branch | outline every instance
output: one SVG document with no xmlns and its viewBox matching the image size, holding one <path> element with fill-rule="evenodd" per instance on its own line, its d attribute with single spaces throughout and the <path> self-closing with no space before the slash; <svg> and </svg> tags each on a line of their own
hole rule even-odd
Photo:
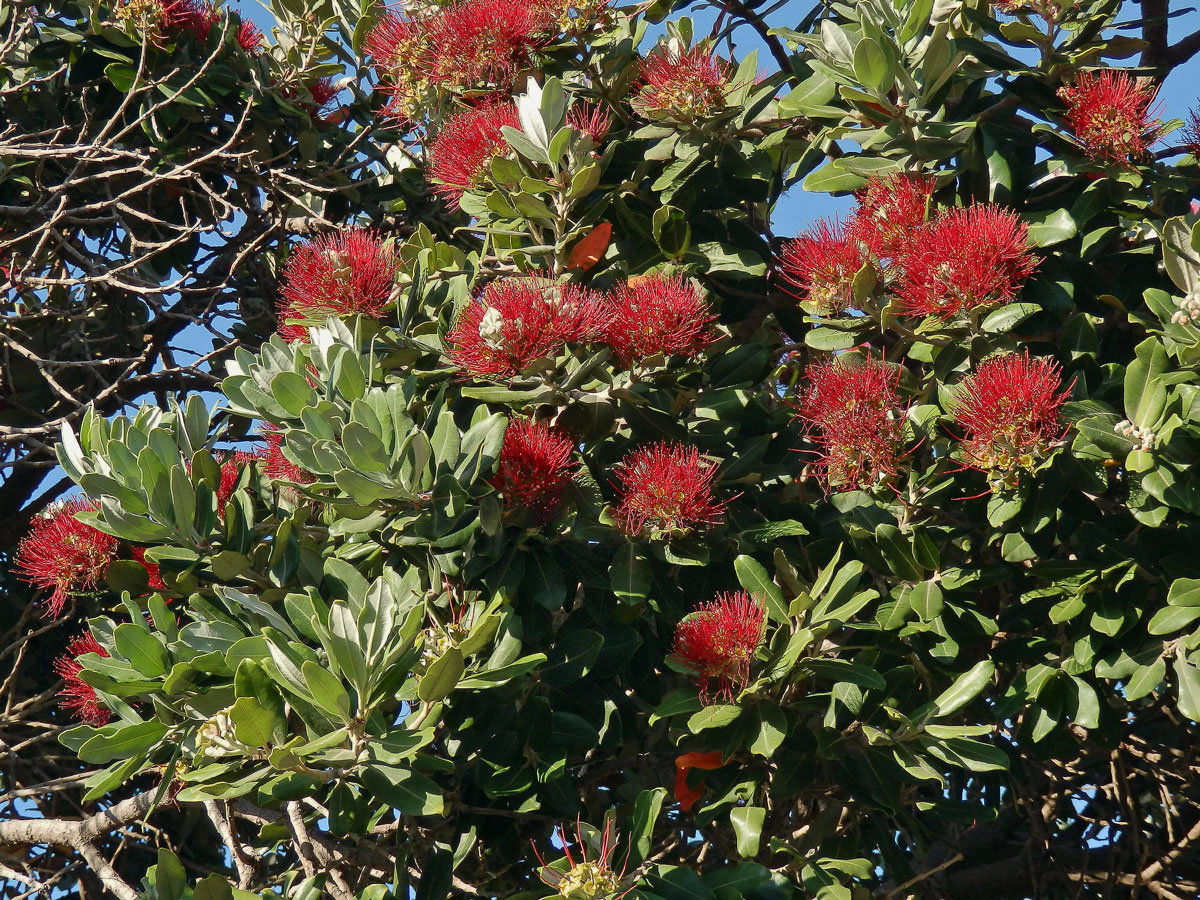
<svg viewBox="0 0 1200 900">
<path fill-rule="evenodd" d="M 79 853 L 103 883 L 105 887 L 121 900 L 137 900 L 139 892 L 121 878 L 96 845 L 97 839 L 143 818 L 153 807 L 153 792 L 146 792 L 120 802 L 89 817 L 75 820 L 59 819 L 21 818 L 0 822 L 0 845 L 12 844 L 23 845 L 50 844 L 73 849 Z"/>
</svg>

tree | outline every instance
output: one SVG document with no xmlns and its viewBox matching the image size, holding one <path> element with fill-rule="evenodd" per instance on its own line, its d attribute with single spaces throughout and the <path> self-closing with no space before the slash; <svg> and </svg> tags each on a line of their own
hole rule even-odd
<svg viewBox="0 0 1200 900">
<path fill-rule="evenodd" d="M 757 7 L 727 2 L 708 36 L 697 28 L 662 4 L 620 11 L 603 4 L 469 0 L 408 10 L 281 9 L 284 45 L 258 57 L 237 42 L 234 17 L 169 0 L 163 4 L 44 8 L 8 24 L 11 48 L 62 40 L 10 96 L 32 108 L 78 83 L 49 62 L 67 53 L 111 105 L 131 86 L 190 124 L 177 146 L 236 121 L 186 91 L 225 89 L 280 149 L 233 142 L 186 178 L 248 206 L 212 297 L 241 297 L 269 276 L 275 323 L 218 348 L 219 404 L 179 395 L 113 415 L 145 383 L 121 381 L 108 406 L 65 399 L 55 459 L 80 493 L 37 518 L 12 556 L 13 579 L 37 588 L 7 652 L 6 787 L 0 874 L 26 889 L 102 886 L 119 898 L 301 897 L 690 898 L 1187 898 L 1199 894 L 1200 566 L 1191 555 L 1200 503 L 1189 472 L 1200 444 L 1200 213 L 1194 212 L 1200 125 L 1157 120 L 1155 84 L 1194 50 L 1167 41 L 1166 9 L 1145 4 L 1141 41 L 1113 33 L 1119 4 L 867 2 L 821 8 L 783 28 Z M 285 58 L 302 77 L 334 75 L 286 35 L 301 34 L 354 67 L 347 110 L 298 135 L 265 104 L 287 102 L 286 80 L 260 86 Z M 770 225 L 782 191 L 854 194 L 853 215 L 781 240 Z M 115 275 L 94 300 L 110 324 L 129 321 L 116 302 L 188 302 L 165 276 L 153 291 Z M 263 194 L 295 183 L 330 200 L 302 230 Z M 122 246 L 75 238 L 109 272 L 147 241 L 119 202 Z M 11 190 L 45 190 L 38 235 L 63 235 L 48 202 L 79 188 L 65 163 L 57 182 L 26 175 Z M 228 168 L 278 158 L 326 161 L 315 183 L 285 167 L 239 181 Z M 203 282 L 205 242 L 180 239 L 174 269 Z M 20 270 L 21 303 L 50 304 L 53 278 Z M 145 114 L 131 131 L 157 165 L 174 165 Z M 54 310 L 48 347 L 65 346 L 80 324 Z M 728 45 L 749 28 L 768 48 L 763 60 Z M 107 108 L 84 89 L 58 113 Z M 355 191 L 343 168 L 368 172 L 380 187 Z M 1106 65 L 1141 51 L 1138 70 Z M 228 83 L 235 62 L 258 72 Z"/>
</svg>

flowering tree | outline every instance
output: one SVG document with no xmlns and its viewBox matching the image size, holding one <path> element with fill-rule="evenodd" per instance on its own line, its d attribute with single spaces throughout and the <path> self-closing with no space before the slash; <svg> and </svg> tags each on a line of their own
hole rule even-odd
<svg viewBox="0 0 1200 900">
<path fill-rule="evenodd" d="M 37 589 L 36 614 L 69 625 L 40 678 L 7 679 L 6 747 L 61 746 L 71 765 L 49 784 L 24 779 L 32 762 L 7 761 L 0 877 L 35 890 L 99 884 L 121 900 L 262 897 L 714 900 L 1088 897 L 1185 898 L 1199 895 L 1200 565 L 1193 556 L 1200 492 L 1187 474 L 1200 448 L 1200 213 L 1194 212 L 1200 125 L 1158 120 L 1156 83 L 1200 48 L 1196 36 L 1168 43 L 1166 4 L 1144 3 L 1140 41 L 1114 32 L 1119 3 L 863 1 L 780 23 L 758 6 L 726 1 L 709 35 L 657 4 L 626 10 L 595 2 L 461 0 L 391 9 L 338 9 L 320 23 L 349 63 L 373 67 L 372 123 L 344 127 L 364 155 L 401 151 L 431 222 L 354 215 L 280 249 L 276 334 L 256 348 L 232 348 L 215 410 L 196 395 L 112 416 L 100 405 L 63 425 L 56 457 L 79 496 L 37 518 L 13 554 L 13 577 Z M 160 0 L 106 9 L 143 29 L 138 66 L 170 65 L 217 13 Z M 856 198 L 850 216 L 780 239 L 771 224 L 781 192 L 795 185 Z M 59 695 L 45 722 L 21 719 L 21 691 Z M 729 46 L 746 29 L 757 33 L 771 60 Z M 36 806 L 76 788 L 77 811 Z M 1108 66 L 1141 51 L 1139 68 Z"/>
</svg>

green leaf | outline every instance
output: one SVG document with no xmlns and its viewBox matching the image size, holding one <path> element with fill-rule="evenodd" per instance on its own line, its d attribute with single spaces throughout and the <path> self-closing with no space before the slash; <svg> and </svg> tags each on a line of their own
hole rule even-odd
<svg viewBox="0 0 1200 900">
<path fill-rule="evenodd" d="M 787 720 L 785 715 L 779 707 L 773 703 L 763 703 L 758 705 L 755 711 L 758 721 L 758 728 L 749 747 L 750 751 L 754 754 L 768 759 L 772 757 L 786 736 L 787 732 Z"/>
<path fill-rule="evenodd" d="M 1177 658 L 1174 664 L 1175 671 L 1178 682 L 1178 706 L 1180 713 L 1195 722 L 1200 722 L 1200 669 L 1181 658 Z"/>
<path fill-rule="evenodd" d="M 101 733 L 84 742 L 77 753 L 81 761 L 89 763 L 106 763 L 111 760 L 124 757 L 131 757 L 148 750 L 159 742 L 167 733 L 167 726 L 157 721 L 148 721 L 129 725 L 119 728 L 112 734 Z"/>
<path fill-rule="evenodd" d="M 150 633 L 131 623 L 123 623 L 116 628 L 114 637 L 117 653 L 129 661 L 130 665 L 141 674 L 151 678 L 166 675 L 170 665 L 166 647 Z"/>
<path fill-rule="evenodd" d="M 648 725 L 652 726 L 663 719 L 679 715 L 696 713 L 703 708 L 695 690 L 691 689 L 678 689 L 668 693 L 649 717 Z"/>
<path fill-rule="evenodd" d="M 667 204 L 656 209 L 652 217 L 653 236 L 666 257 L 670 259 L 678 259 L 687 251 L 691 240 L 691 230 L 686 213 L 681 209 Z"/>
<path fill-rule="evenodd" d="M 363 768 L 361 779 L 364 787 L 380 800 L 406 815 L 442 815 L 445 805 L 441 790 L 436 784 L 426 777 L 408 770 L 386 765 L 368 765 Z"/>
<path fill-rule="evenodd" d="M 352 721 L 350 698 L 341 681 L 324 668 L 309 660 L 304 660 L 301 666 L 301 673 L 309 692 L 317 706 L 325 712 L 347 724 Z"/>
<path fill-rule="evenodd" d="M 885 94 L 893 85 L 895 76 L 890 67 L 888 58 L 879 44 L 869 37 L 863 37 L 853 50 L 853 66 L 856 77 L 861 85 L 878 95 Z"/>
<path fill-rule="evenodd" d="M 267 746 L 272 742 L 276 723 L 275 715 L 252 697 L 242 697 L 235 702 L 228 712 L 234 728 L 234 734 L 237 740 L 251 747 L 259 748 Z"/>
<path fill-rule="evenodd" d="M 187 885 L 186 874 L 183 866 L 178 857 L 167 848 L 159 848 L 157 854 L 157 864 L 155 868 L 154 887 L 157 896 L 156 900 L 180 900 Z"/>
<path fill-rule="evenodd" d="M 756 856 L 759 850 L 762 826 L 765 820 L 765 808 L 751 806 L 735 807 L 730 811 L 730 820 L 735 832 L 737 851 L 743 858 Z"/>
<path fill-rule="evenodd" d="M 1166 405 L 1167 393 L 1159 378 L 1168 368 L 1169 362 L 1165 349 L 1157 339 L 1149 338 L 1136 346 L 1136 359 L 1129 364 L 1126 370 L 1124 385 L 1124 404 L 1127 418 L 1139 427 L 1155 427 Z"/>
<path fill-rule="evenodd" d="M 465 670 L 465 662 L 462 651 L 456 647 L 452 647 L 430 664 L 418 683 L 418 696 L 422 701 L 431 702 L 441 700 L 450 694 L 458 684 Z"/>
<path fill-rule="evenodd" d="M 1181 578 L 1174 581 L 1169 589 L 1167 601 L 1170 605 L 1180 607 L 1200 607 L 1200 579 Z"/>
<path fill-rule="evenodd" d="M 652 567 L 642 553 L 640 545 L 628 541 L 614 553 L 612 562 L 609 568 L 609 577 L 611 589 L 621 602 L 632 605 L 640 603 L 648 597 L 652 582 Z"/>
<path fill-rule="evenodd" d="M 957 678 L 953 684 L 933 701 L 936 717 L 948 716 L 962 708 L 975 699 L 990 683 L 995 671 L 995 664 L 990 660 L 982 660 Z"/>
<path fill-rule="evenodd" d="M 317 399 L 316 394 L 304 376 L 292 371 L 283 371 L 275 375 L 270 384 L 271 393 L 278 404 L 291 416 L 299 418 L 303 410 L 307 407 L 315 406 Z"/>
<path fill-rule="evenodd" d="M 940 615 L 944 604 L 942 592 L 939 585 L 933 581 L 926 581 L 914 586 L 907 596 L 908 603 L 922 621 L 927 622 L 931 621 Z"/>
<path fill-rule="evenodd" d="M 1159 610 L 1152 616 L 1147 626 L 1148 632 L 1152 635 L 1164 635 L 1174 633 L 1184 628 L 1200 617 L 1200 607 L 1192 607 L 1166 607 Z"/>
<path fill-rule="evenodd" d="M 732 723 L 741 715 L 742 707 L 736 704 L 715 704 L 704 708 L 690 717 L 688 724 L 688 730 L 694 734 L 707 729 L 723 727 Z"/>
<path fill-rule="evenodd" d="M 630 861 L 636 866 L 649 854 L 654 827 L 660 814 L 667 791 L 663 786 L 641 791 L 635 802 L 632 828 L 629 837 L 633 850 Z"/>
<path fill-rule="evenodd" d="M 768 615 L 777 622 L 786 622 L 789 617 L 781 590 L 773 581 L 765 568 L 750 556 L 740 554 L 734 561 L 734 569 L 740 584 L 752 596 L 764 602 Z"/>
<path fill-rule="evenodd" d="M 1069 210 L 1061 207 L 1056 209 L 1042 212 L 1023 214 L 1022 219 L 1028 226 L 1029 239 L 1036 246 L 1050 246 L 1071 239 L 1077 232 L 1077 226 Z"/>
</svg>

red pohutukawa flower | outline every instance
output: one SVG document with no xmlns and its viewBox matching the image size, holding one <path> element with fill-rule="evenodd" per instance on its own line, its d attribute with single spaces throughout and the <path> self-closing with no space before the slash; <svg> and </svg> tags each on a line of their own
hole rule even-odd
<svg viewBox="0 0 1200 900">
<path fill-rule="evenodd" d="M 205 42 L 218 14 L 212 4 L 201 0 L 123 0 L 114 10 L 115 19 L 127 29 L 136 33 L 139 38 L 144 34 L 150 43 L 160 45 L 163 39 L 190 33 L 200 42 Z"/>
<path fill-rule="evenodd" d="M 718 594 L 714 600 L 702 604 L 676 625 L 673 654 L 675 661 L 697 678 L 701 701 L 707 704 L 717 697 L 731 703 L 735 691 L 744 689 L 749 680 L 751 662 L 763 638 L 765 622 L 765 609 L 759 601 L 745 592 Z"/>
<path fill-rule="evenodd" d="M 555 356 L 570 342 L 586 342 L 598 337 L 606 323 L 605 311 L 596 293 L 572 284 L 561 284 L 541 276 L 503 278 L 488 284 L 478 297 L 460 312 L 447 336 L 451 359 L 471 376 L 494 379 L 510 378 L 520 373 L 536 359 Z"/>
<path fill-rule="evenodd" d="M 692 282 L 682 277 L 654 275 L 640 277 L 621 284 L 610 294 L 609 312 L 610 316 L 606 339 L 624 366 L 654 354 L 694 356 L 716 339 L 717 335 L 711 325 L 717 317 L 710 313 L 708 304 L 698 287 Z"/>
<path fill-rule="evenodd" d="M 216 497 L 218 514 L 223 516 L 226 505 L 232 498 L 241 479 L 243 469 L 248 465 L 252 465 L 258 461 L 267 459 L 262 448 L 257 448 L 251 451 L 235 451 L 231 453 L 221 455 L 218 460 L 221 464 L 220 475 L 220 481 Z"/>
<path fill-rule="evenodd" d="M 357 314 L 379 317 L 389 301 L 400 271 L 400 260 L 392 247 L 384 242 L 379 234 L 369 229 L 355 228 L 305 241 L 293 249 L 282 272 L 283 311 L 280 316 L 280 334 L 288 341 L 307 340 L 306 327 L 289 319 L 314 320 L 321 323 L 330 316 Z"/>
<path fill-rule="evenodd" d="M 111 720 L 111 712 L 102 705 L 93 687 L 85 682 L 80 676 L 83 667 L 78 658 L 89 653 L 95 653 L 102 657 L 108 657 L 109 653 L 98 643 L 90 632 L 86 632 L 70 640 L 65 654 L 57 658 L 53 664 L 54 671 L 65 680 L 64 686 L 59 695 L 58 705 L 86 724 L 95 727 L 102 726 Z"/>
<path fill-rule="evenodd" d="M 553 430 L 544 424 L 526 420 L 511 420 L 507 426 L 500 461 L 491 483 L 503 496 L 507 505 L 527 508 L 540 521 L 547 521 L 559 507 L 564 487 L 570 480 L 577 464 L 571 459 L 575 444 L 569 437 Z"/>
<path fill-rule="evenodd" d="M 570 900 L 619 900 L 631 891 L 635 885 L 623 886 L 628 858 L 619 872 L 614 868 L 613 857 L 616 842 L 611 822 L 606 819 L 603 830 L 598 834 L 599 846 L 593 845 L 594 856 L 590 856 L 581 820 L 577 822 L 575 842 L 579 850 L 579 860 L 571 851 L 571 844 L 564 829 L 557 825 L 554 831 L 566 857 L 567 867 L 565 872 L 547 865 L 534 843 L 533 849 L 540 865 L 538 876 L 545 884 L 558 891 L 559 895 Z"/>
<path fill-rule="evenodd" d="M 977 204 L 966 208 L 954 208 L 943 212 L 927 225 L 917 230 L 902 261 L 902 272 L 898 288 L 899 302 L 904 313 L 911 316 L 935 316 L 947 321 L 960 313 L 986 307 L 1006 305 L 1014 301 L 1025 282 L 1039 265 L 1031 250 L 1027 226 L 1012 212 L 994 204 Z"/>
<path fill-rule="evenodd" d="M 837 490 L 868 489 L 883 479 L 896 473 L 900 455 L 906 411 L 901 406 L 897 391 L 899 370 L 892 370 L 883 361 L 871 358 L 857 359 L 841 356 L 809 366 L 806 372 L 807 385 L 798 408 L 798 417 L 807 424 L 819 449 L 819 472 L 827 487 Z"/>
<path fill-rule="evenodd" d="M 1183 134 L 1183 148 L 1194 156 L 1200 157 L 1200 110 L 1192 109 L 1188 114 L 1187 122 Z"/>
<path fill-rule="evenodd" d="M 715 500 L 712 489 L 717 469 L 716 464 L 702 458 L 696 448 L 664 441 L 628 453 L 614 469 L 620 500 L 613 514 L 618 525 L 627 535 L 636 536 L 647 530 L 673 536 L 686 534 L 698 528 L 720 523 L 726 504 Z"/>
<path fill-rule="evenodd" d="M 260 54 L 265 40 L 264 34 L 258 26 L 248 19 L 242 19 L 239 23 L 236 39 L 241 48 L 250 55 L 256 56 Z"/>
<path fill-rule="evenodd" d="M 77 520 L 74 516 L 80 512 L 98 510 L 98 504 L 86 498 L 78 497 L 66 501 L 50 511 L 34 519 L 30 531 L 18 545 L 15 566 L 19 577 L 40 589 L 53 591 L 46 602 L 47 611 L 52 618 L 60 616 L 72 592 L 95 589 L 106 574 L 110 564 L 117 555 L 118 543 L 115 538 Z"/>
<path fill-rule="evenodd" d="M 285 456 L 282 449 L 284 435 L 282 431 L 269 426 L 261 434 L 267 446 L 262 458 L 262 472 L 271 480 L 289 482 L 300 485 L 306 485 L 317 481 L 316 476 L 294 463 Z"/>
<path fill-rule="evenodd" d="M 907 252 L 913 233 L 925 222 L 930 201 L 936 182 L 932 176 L 912 173 L 898 173 L 887 177 L 871 179 L 856 195 L 858 205 L 851 228 L 851 237 L 864 243 L 875 257 L 883 259 L 894 259 Z"/>
<path fill-rule="evenodd" d="M 152 561 L 146 559 L 146 547 L 134 546 L 131 551 L 132 558 L 139 563 L 147 570 L 148 578 L 148 587 L 152 590 L 164 590 L 166 586 L 162 579 L 160 566 Z"/>
<path fill-rule="evenodd" d="M 1060 409 L 1069 396 L 1062 389 L 1061 371 L 1056 362 L 1046 358 L 1031 359 L 1027 351 L 994 356 L 984 361 L 959 385 L 952 410 L 964 435 L 963 449 L 968 466 L 993 473 L 992 483 L 1011 484 L 1020 470 L 1032 470 L 1065 436 L 1067 428 L 1062 425 Z"/>
<path fill-rule="evenodd" d="M 588 135 L 595 144 L 599 145 L 607 135 L 611 127 L 612 121 L 612 113 L 600 105 L 587 102 L 579 102 L 572 106 L 566 117 L 566 123 L 581 133 Z"/>
<path fill-rule="evenodd" d="M 780 254 L 780 269 L 784 279 L 801 291 L 804 298 L 812 304 L 816 313 L 823 315 L 837 315 L 853 305 L 853 279 L 867 261 L 860 244 L 849 230 L 836 220 L 819 220 L 803 234 L 785 244 Z"/>
<path fill-rule="evenodd" d="M 1153 108 L 1158 90 L 1152 84 L 1140 85 L 1126 71 L 1107 69 L 1100 72 L 1083 72 L 1078 75 L 1073 84 L 1059 89 L 1058 94 L 1068 106 L 1064 117 L 1089 156 L 1096 160 L 1124 164 L 1142 155 L 1158 138 L 1162 125 Z"/>
<path fill-rule="evenodd" d="M 459 111 L 448 120 L 429 147 L 429 171 L 434 184 L 434 190 L 456 207 L 465 191 L 481 187 L 493 159 L 509 151 L 502 130 L 505 126 L 520 130 L 521 126 L 515 105 L 509 101 L 487 103 Z"/>
<path fill-rule="evenodd" d="M 443 93 L 463 93 L 489 87 L 500 93 L 511 90 L 516 73 L 528 65 L 531 53 L 548 40 L 549 13 L 543 8 L 510 0 L 465 0 L 411 16 L 387 11 L 366 39 L 365 47 L 380 75 L 382 88 L 392 96 L 385 113 L 404 122 L 419 121 L 422 108 L 434 104 Z"/>
<path fill-rule="evenodd" d="M 634 108 L 649 119 L 662 118 L 674 121 L 691 122 L 713 115 L 724 108 L 730 86 L 729 67 L 713 54 L 699 47 L 684 49 L 675 41 L 657 45 L 639 65 L 640 86 L 632 101 Z"/>
</svg>

